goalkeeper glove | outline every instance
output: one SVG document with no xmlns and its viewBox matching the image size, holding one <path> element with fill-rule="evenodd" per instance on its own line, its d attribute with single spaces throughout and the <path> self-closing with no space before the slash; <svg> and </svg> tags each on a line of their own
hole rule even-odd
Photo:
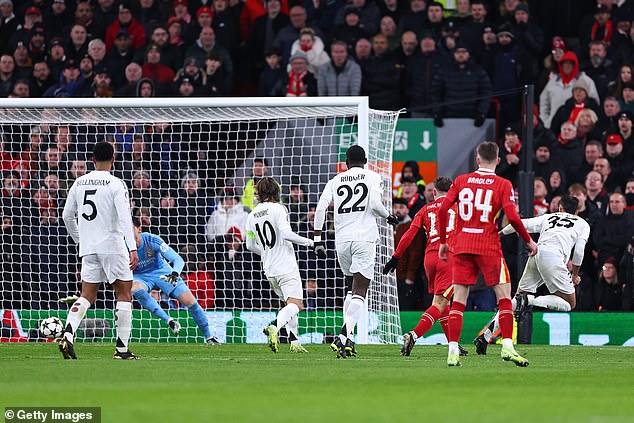
<svg viewBox="0 0 634 423">
<path fill-rule="evenodd" d="M 395 227 L 399 224 L 400 220 L 399 219 L 396 215 L 392 214 L 386 218 L 387 223 Z"/>
<path fill-rule="evenodd" d="M 174 271 L 172 273 L 168 275 L 163 275 L 159 277 L 162 279 L 163 279 L 171 284 L 171 285 L 176 286 L 178 282 L 179 274 L 178 272 Z"/>
<path fill-rule="evenodd" d="M 316 256 L 321 259 L 325 259 L 327 256 L 325 247 L 323 242 L 319 241 L 320 242 L 315 242 L 313 246 L 313 250 Z"/>
<path fill-rule="evenodd" d="M 382 271 L 383 274 L 385 275 L 394 270 L 395 270 L 398 264 L 399 260 L 399 258 L 392 256 L 392 257 L 385 265 Z"/>
</svg>

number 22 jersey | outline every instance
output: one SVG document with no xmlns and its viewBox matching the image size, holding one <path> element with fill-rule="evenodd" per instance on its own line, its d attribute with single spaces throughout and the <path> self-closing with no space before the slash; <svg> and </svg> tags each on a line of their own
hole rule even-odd
<svg viewBox="0 0 634 423">
<path fill-rule="evenodd" d="M 315 229 L 321 229 L 323 225 L 323 219 L 326 210 L 332 201 L 334 202 L 334 214 L 335 240 L 336 244 L 353 241 L 374 242 L 379 239 L 379 235 L 375 215 L 385 218 L 390 214 L 382 203 L 382 189 L 381 176 L 377 173 L 370 170 L 358 167 L 353 167 L 348 170 L 333 177 L 326 185 L 319 200 L 315 217 Z"/>
</svg>

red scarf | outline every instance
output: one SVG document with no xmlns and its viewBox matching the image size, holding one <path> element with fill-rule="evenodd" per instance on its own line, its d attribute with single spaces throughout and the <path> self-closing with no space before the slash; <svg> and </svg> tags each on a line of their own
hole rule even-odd
<svg viewBox="0 0 634 423">
<path fill-rule="evenodd" d="M 306 84 L 304 84 L 303 80 L 307 73 L 307 71 L 300 74 L 295 73 L 291 71 L 289 74 L 289 81 L 287 89 L 287 96 L 296 97 L 300 97 L 307 96 L 307 90 L 308 88 Z"/>
<path fill-rule="evenodd" d="M 312 46 L 300 45 L 300 47 L 301 51 L 306 52 L 310 51 L 311 49 L 312 51 Z"/>
<path fill-rule="evenodd" d="M 601 38 L 601 41 L 605 41 L 604 42 L 609 44 L 612 36 L 613 30 L 613 25 L 611 20 L 608 20 L 605 25 L 603 38 Z M 596 42 L 597 38 L 597 33 L 600 27 L 599 26 L 597 22 L 595 21 L 592 28 L 591 33 L 591 40 Z"/>
<path fill-rule="evenodd" d="M 562 138 L 561 133 L 558 137 L 558 142 L 562 144 L 563 145 L 564 145 L 568 144 L 570 140 L 566 140 Z"/>
<path fill-rule="evenodd" d="M 411 209 L 414 204 L 415 204 L 419 197 L 419 195 L 417 192 L 408 202 L 408 208 L 410 208 Z"/>
<path fill-rule="evenodd" d="M 568 121 L 569 121 L 573 123 L 575 122 L 580 112 L 585 109 L 585 105 L 586 104 L 583 103 L 579 104 L 575 104 L 569 116 Z"/>
<path fill-rule="evenodd" d="M 522 146 L 521 139 L 516 146 L 516 147 L 511 150 L 508 149 L 505 144 L 505 149 L 506 149 L 508 153 L 516 155 L 518 154 Z"/>
<path fill-rule="evenodd" d="M 542 200 L 534 199 L 534 212 L 535 216 L 540 216 L 547 213 L 549 210 L 549 204 L 543 198 Z"/>
</svg>

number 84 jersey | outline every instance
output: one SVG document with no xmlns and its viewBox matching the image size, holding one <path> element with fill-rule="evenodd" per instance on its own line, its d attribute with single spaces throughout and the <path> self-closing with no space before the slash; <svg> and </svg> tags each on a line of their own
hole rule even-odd
<svg viewBox="0 0 634 423">
<path fill-rule="evenodd" d="M 382 203 L 382 187 L 381 176 L 377 173 L 370 170 L 358 167 L 353 167 L 348 170 L 333 177 L 326 185 L 317 205 L 317 211 L 321 210 L 325 211 L 332 201 L 334 205 L 335 242 L 338 244 L 351 241 L 376 242 L 379 238 L 379 234 L 375 216 L 386 218 L 389 214 Z M 314 224 L 320 230 L 319 221 Z"/>
</svg>

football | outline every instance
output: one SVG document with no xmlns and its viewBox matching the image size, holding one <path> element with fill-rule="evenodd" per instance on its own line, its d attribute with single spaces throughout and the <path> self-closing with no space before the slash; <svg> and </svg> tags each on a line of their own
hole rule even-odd
<svg viewBox="0 0 634 423">
<path fill-rule="evenodd" d="M 49 339 L 53 339 L 57 338 L 61 336 L 63 331 L 63 325 L 61 321 L 58 317 L 48 317 L 40 322 L 39 330 L 42 336 Z"/>
</svg>

